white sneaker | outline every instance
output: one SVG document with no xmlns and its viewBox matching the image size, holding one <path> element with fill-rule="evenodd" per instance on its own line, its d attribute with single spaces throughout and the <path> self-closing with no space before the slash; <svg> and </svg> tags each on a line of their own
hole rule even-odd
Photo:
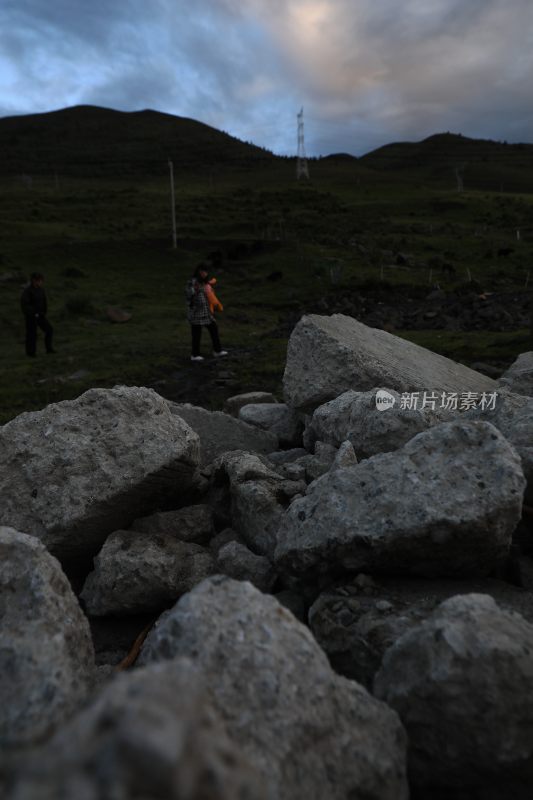
<svg viewBox="0 0 533 800">
<path fill-rule="evenodd" d="M 220 357 L 228 355 L 228 351 L 222 350 L 218 352 L 214 351 L 214 353 L 213 353 L 215 357 Z"/>
<path fill-rule="evenodd" d="M 204 360 L 204 357 L 200 356 L 191 356 L 191 361 L 195 362 L 199 362 Z"/>
</svg>

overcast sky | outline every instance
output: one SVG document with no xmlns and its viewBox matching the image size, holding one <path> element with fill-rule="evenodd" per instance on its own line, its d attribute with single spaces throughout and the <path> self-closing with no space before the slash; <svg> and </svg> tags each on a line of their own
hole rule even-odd
<svg viewBox="0 0 533 800">
<path fill-rule="evenodd" d="M 0 116 L 46 111 L 77 104 L 93 104 L 127 111 L 150 108 L 196 119 L 280 153 L 294 153 L 296 146 L 296 112 L 304 106 L 307 155 L 348 152 L 358 155 L 390 141 L 419 140 L 435 132 L 452 131 L 466 136 L 533 142 L 533 0 L 0 0 Z"/>
</svg>

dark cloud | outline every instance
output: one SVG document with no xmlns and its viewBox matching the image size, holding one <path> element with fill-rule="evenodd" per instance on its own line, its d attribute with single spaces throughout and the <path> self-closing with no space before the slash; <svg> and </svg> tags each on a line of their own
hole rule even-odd
<svg viewBox="0 0 533 800">
<path fill-rule="evenodd" d="M 357 154 L 398 138 L 418 139 L 437 131 L 452 130 L 468 135 L 531 141 L 530 80 L 533 64 L 533 4 L 528 0 L 370 0 L 160 0 L 3 0 L 0 9 L 0 114 L 41 111 L 77 103 L 92 103 L 128 110 L 148 107 L 196 118 L 283 153 L 294 150 L 296 111 L 304 104 L 309 154 L 346 150 Z"/>
</svg>

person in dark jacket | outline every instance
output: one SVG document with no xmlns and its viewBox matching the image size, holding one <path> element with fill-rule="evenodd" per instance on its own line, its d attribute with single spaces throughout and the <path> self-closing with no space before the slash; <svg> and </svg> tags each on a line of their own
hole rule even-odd
<svg viewBox="0 0 533 800">
<path fill-rule="evenodd" d="M 30 283 L 23 291 L 21 297 L 21 307 L 25 318 L 26 332 L 26 354 L 31 357 L 35 357 L 36 353 L 37 327 L 39 327 L 44 333 L 46 353 L 55 353 L 52 345 L 53 329 L 47 319 L 47 300 L 45 291 L 43 287 L 44 277 L 41 273 L 33 272 L 30 277 Z"/>
<path fill-rule="evenodd" d="M 221 345 L 217 326 L 214 315 L 210 309 L 208 298 L 205 288 L 208 280 L 208 272 L 205 266 L 201 264 L 195 270 L 193 276 L 186 285 L 187 318 L 191 326 L 192 344 L 191 361 L 197 362 L 205 360 L 200 354 L 200 347 L 202 328 L 206 327 L 210 334 L 215 357 L 227 356 L 227 351 L 223 350 Z"/>
</svg>

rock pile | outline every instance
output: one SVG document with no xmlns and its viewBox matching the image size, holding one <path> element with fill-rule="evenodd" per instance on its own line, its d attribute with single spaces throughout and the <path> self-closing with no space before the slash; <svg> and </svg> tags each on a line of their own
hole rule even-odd
<svg viewBox="0 0 533 800">
<path fill-rule="evenodd" d="M 92 389 L 79 398 L 19 417 L 0 429 L 0 522 L 0 582 L 0 665 L 7 677 L 0 689 L 0 790 L 8 800 L 112 797 L 121 800 L 149 797 L 176 800 L 314 799 L 401 800 L 408 797 L 529 799 L 533 763 L 533 595 L 528 589 L 533 542 L 529 516 L 522 517 L 524 495 L 533 486 L 533 400 L 479 374 L 387 334 L 335 314 L 333 318 L 304 317 L 289 342 L 284 403 L 259 392 L 231 398 L 226 413 L 170 403 L 146 388 Z M 496 405 L 462 412 L 428 406 L 418 410 L 402 405 L 399 392 L 497 392 Z"/>
</svg>

